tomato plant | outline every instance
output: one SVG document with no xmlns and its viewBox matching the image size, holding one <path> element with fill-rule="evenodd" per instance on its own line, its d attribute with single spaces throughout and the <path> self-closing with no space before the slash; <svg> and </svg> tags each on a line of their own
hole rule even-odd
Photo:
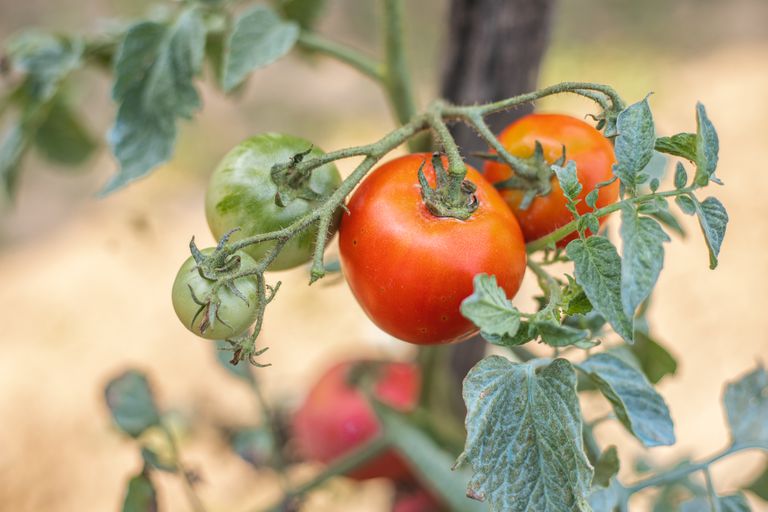
<svg viewBox="0 0 768 512">
<path fill-rule="evenodd" d="M 172 301 L 174 309 L 179 319 L 186 328 L 198 336 L 214 340 L 238 336 L 249 328 L 256 319 L 258 308 L 258 290 L 255 278 L 245 277 L 235 280 L 229 286 L 217 287 L 217 271 L 226 271 L 228 267 L 244 270 L 252 269 L 257 263 L 245 252 L 239 252 L 229 256 L 221 261 L 221 266 L 210 271 L 200 267 L 194 256 L 190 256 L 180 267 L 172 287 Z M 210 256 L 216 251 L 213 247 L 200 251 L 203 256 Z"/>
<path fill-rule="evenodd" d="M 709 467 L 725 457 L 747 450 L 768 450 L 768 374 L 762 365 L 726 386 L 723 401 L 732 440 L 708 459 L 639 471 L 623 447 L 606 446 L 595 426 L 614 421 L 645 448 L 674 445 L 677 437 L 669 408 L 654 384 L 676 372 L 677 362 L 652 331 L 648 305 L 675 233 L 683 231 L 678 214 L 697 217 L 713 270 L 717 265 L 730 217 L 710 186 L 723 184 L 717 175 L 720 139 L 705 107 L 698 103 L 688 131 L 659 136 L 648 97 L 628 104 L 611 85 L 568 81 L 495 101 L 461 105 L 437 98 L 420 108 L 413 95 L 402 37 L 403 1 L 382 0 L 383 55 L 373 57 L 319 34 L 312 24 L 321 7 L 319 0 L 287 0 L 241 7 L 239 2 L 189 0 L 97 38 L 30 33 L 13 40 L 0 64 L 11 88 L 0 97 L 0 114 L 14 112 L 0 148 L 0 178 L 5 191 L 14 189 L 23 155 L 33 146 L 63 163 L 81 162 L 94 147 L 64 94 L 76 70 L 90 65 L 113 72 L 112 96 L 118 107 L 108 142 L 120 168 L 103 190 L 106 195 L 144 176 L 172 157 L 179 119 L 190 119 L 202 105 L 197 87 L 206 61 L 214 68 L 208 75 L 225 94 L 243 88 L 248 76 L 299 46 L 306 53 L 337 58 L 374 81 L 386 95 L 398 126 L 371 143 L 323 152 L 306 140 L 283 134 L 262 134 L 236 145 L 213 173 L 205 207 L 217 247 L 199 252 L 194 242 L 173 286 L 173 304 L 180 319 L 193 333 L 217 340 L 217 360 L 252 392 L 260 410 L 258 424 L 224 436 L 248 463 L 279 475 L 281 498 L 265 510 L 296 510 L 310 492 L 339 475 L 396 479 L 399 488 L 417 481 L 435 498 L 431 505 L 423 494 L 399 495 L 396 510 L 437 507 L 463 511 L 625 512 L 637 494 L 652 487 L 660 491 L 650 498 L 658 510 L 749 510 L 743 493 L 719 495 Z M 309 263 L 310 284 L 335 269 L 325 261 L 325 249 L 339 226 L 340 268 L 367 317 L 392 336 L 418 345 L 402 355 L 408 362 L 353 361 L 337 365 L 319 380 L 295 412 L 289 399 L 272 403 L 259 382 L 265 374 L 261 333 L 267 308 L 281 285 L 267 272 Z M 167 413 L 158 406 L 146 377 L 130 369 L 109 382 L 104 395 L 116 426 L 138 442 L 143 464 L 128 484 L 123 510 L 157 511 L 156 471 L 173 472 L 183 481 L 192 510 L 205 511 L 193 473 L 185 465 Z M 590 99 L 594 125 L 563 114 L 531 114 L 495 136 L 486 117 L 566 92 Z M 450 125 L 468 126 L 490 150 L 484 178 L 467 163 Z M 461 376 L 450 344 L 474 334 L 494 347 L 494 354 L 474 359 L 470 373 Z M 649 173 L 649 161 L 660 153 L 673 161 L 669 179 Z M 325 463 L 310 478 L 294 477 L 293 465 L 309 459 Z M 583 394 L 601 394 L 613 412 L 595 417 Z M 540 290 L 520 301 L 516 296 L 526 270 Z M 617 233 L 610 238 L 600 233 L 600 223 L 616 211 Z M 359 158 L 343 181 L 334 162 L 350 158 Z M 379 163 L 403 145 L 411 154 Z M 162 433 L 159 449 L 144 433 Z M 765 490 L 759 479 L 747 489 Z M 66 143 L 50 138 L 65 132 Z M 290 321 L 303 321 L 303 308 Z"/>
<path fill-rule="evenodd" d="M 417 344 L 439 344 L 462 340 L 477 332 L 477 328 L 459 312 L 461 301 L 472 293 L 472 278 L 479 273 L 493 274 L 508 296 L 514 296 L 521 283 L 525 268 L 525 247 L 517 222 L 494 189 L 471 167 L 467 169 L 467 179 L 475 188 L 473 195 L 478 206 L 468 220 L 437 216 L 429 210 L 422 197 L 418 175 L 421 168 L 431 186 L 436 184 L 436 173 L 430 154 L 413 154 L 392 160 L 373 171 L 353 194 L 348 204 L 348 213 L 343 217 L 339 240 L 342 269 L 352 291 L 366 313 L 379 327 L 397 338 Z"/>
<path fill-rule="evenodd" d="M 381 426 L 359 387 L 364 379 L 369 377 L 373 397 L 391 407 L 406 413 L 415 407 L 420 389 L 420 373 L 418 367 L 404 363 L 379 363 L 371 361 L 348 361 L 336 365 L 326 371 L 311 387 L 304 402 L 296 411 L 293 421 L 293 430 L 299 453 L 307 459 L 328 463 L 352 452 L 381 432 Z M 410 477 L 410 470 L 398 455 L 388 450 L 348 473 L 350 477 L 361 480 L 382 477 L 397 480 Z"/>
<path fill-rule="evenodd" d="M 267 133 L 249 138 L 236 146 L 225 156 L 212 174 L 206 195 L 206 217 L 212 233 L 217 240 L 232 229 L 240 228 L 233 236 L 233 240 L 274 231 L 288 226 L 315 208 L 337 188 L 341 180 L 338 170 L 332 163 L 314 169 L 310 175 L 302 175 L 293 171 L 290 167 L 273 177 L 272 168 L 277 164 L 321 156 L 323 152 L 309 141 L 294 136 L 274 133 Z M 314 240 L 317 236 L 317 226 L 304 231 L 285 245 L 270 266 L 270 270 L 282 270 L 306 263 L 311 259 Z M 255 259 L 263 257 L 274 244 L 249 245 L 245 250 Z M 328 233 L 329 237 L 335 233 L 340 218 L 337 214 L 329 227 Z"/>
<path fill-rule="evenodd" d="M 510 154 L 523 159 L 535 159 L 536 144 L 540 145 L 544 159 L 549 165 L 563 158 L 575 162 L 579 181 L 583 187 L 577 198 L 576 208 L 581 215 L 585 214 L 594 208 L 602 208 L 616 201 L 619 190 L 619 182 L 615 181 L 598 189 L 598 184 L 608 182 L 613 178 L 612 167 L 615 162 L 613 147 L 608 139 L 591 125 L 570 116 L 558 114 L 530 114 L 509 125 L 500 134 L 498 139 Z M 525 197 L 530 189 L 512 185 L 503 187 L 501 193 L 519 221 L 527 242 L 543 237 L 572 220 L 573 216 L 567 207 L 567 200 L 557 180 L 552 175 L 549 185 L 552 189 L 543 195 L 538 195 L 528 202 Z M 510 166 L 496 162 L 487 162 L 484 169 L 484 177 L 495 185 L 513 178 L 514 174 Z M 597 189 L 597 198 L 591 206 L 586 202 L 587 194 Z M 558 241 L 558 245 L 563 247 L 578 236 L 573 234 Z"/>
</svg>

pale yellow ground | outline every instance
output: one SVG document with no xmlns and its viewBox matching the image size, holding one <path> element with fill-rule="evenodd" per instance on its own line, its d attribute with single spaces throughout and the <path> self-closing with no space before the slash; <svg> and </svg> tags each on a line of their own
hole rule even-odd
<svg viewBox="0 0 768 512">
<path fill-rule="evenodd" d="M 17 207 L 2 220 L 6 240 L 0 252 L 0 508 L 18 512 L 117 511 L 125 481 L 141 464 L 134 443 L 112 428 L 101 397 L 107 378 L 129 366 L 148 371 L 162 405 L 196 420 L 182 442 L 186 462 L 204 473 L 200 493 L 211 511 L 244 511 L 269 503 L 277 494 L 275 478 L 255 472 L 228 451 L 211 425 L 256 422 L 256 408 L 248 392 L 213 363 L 209 344 L 188 333 L 176 320 L 169 299 L 170 286 L 191 235 L 210 243 L 202 208 L 204 179 L 196 174 L 183 182 L 185 164 L 200 159 L 209 163 L 256 125 L 263 130 L 275 119 L 278 127 L 299 126 L 298 133 L 315 135 L 323 147 L 334 148 L 371 141 L 390 128 L 386 113 L 369 85 L 334 65 L 319 65 L 312 71 L 291 62 L 254 80 L 251 90 L 272 79 L 283 103 L 293 94 L 292 119 L 278 119 L 279 105 L 238 115 L 238 105 L 206 93 L 207 110 L 196 127 L 184 136 L 184 154 L 154 176 L 101 201 L 89 198 L 114 167 L 106 153 L 91 163 L 92 172 L 74 178 L 35 169 L 25 178 Z M 671 407 L 679 441 L 675 447 L 654 449 L 650 456 L 662 462 L 684 454 L 700 458 L 725 445 L 727 438 L 720 401 L 723 384 L 768 357 L 768 174 L 764 169 L 768 138 L 768 47 L 739 45 L 679 62 L 660 63 L 648 70 L 641 59 L 617 69 L 609 62 L 593 62 L 582 56 L 558 56 L 543 77 L 544 84 L 567 78 L 614 82 L 628 99 L 638 99 L 651 89 L 660 133 L 694 130 L 694 101 L 703 100 L 721 136 L 720 176 L 727 186 L 716 191 L 732 217 L 717 271 L 708 271 L 706 251 L 695 224 L 687 217 L 690 238 L 670 244 L 652 315 L 656 331 L 680 358 L 680 373 L 660 386 Z M 360 311 L 343 282 L 333 278 L 309 288 L 305 269 L 280 275 L 284 286 L 268 313 L 262 340 L 271 349 L 263 358 L 274 366 L 259 372 L 272 399 L 296 402 L 310 379 L 328 362 L 355 354 L 407 355 L 410 348 L 376 331 Z M 376 481 L 360 488 L 337 482 L 307 510 L 381 511 L 390 490 Z M 357 112 L 378 123 L 358 121 L 346 113 L 337 124 L 326 118 L 321 127 L 301 127 L 296 108 L 320 99 L 329 105 L 339 101 L 343 112 Z M 719 464 L 714 472 L 721 491 L 730 491 L 752 474 L 765 458 L 746 456 Z M 177 480 L 164 476 L 159 479 L 161 511 L 189 511 Z M 603 441 L 616 440 L 625 459 L 638 452 L 638 444 L 611 425 L 597 430 Z M 544 105 L 582 115 L 587 105 L 569 101 Z M 314 92 L 306 86 L 328 71 L 339 79 Z M 207 144 L 217 149 L 213 157 L 200 149 Z M 530 279 L 519 297 L 533 292 Z M 288 68 L 292 81 L 280 78 Z M 243 104 L 257 96 L 249 91 Z"/>
</svg>

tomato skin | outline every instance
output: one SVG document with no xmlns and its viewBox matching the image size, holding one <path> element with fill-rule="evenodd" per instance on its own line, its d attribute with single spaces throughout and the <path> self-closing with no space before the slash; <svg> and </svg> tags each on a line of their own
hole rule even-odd
<svg viewBox="0 0 768 512">
<path fill-rule="evenodd" d="M 513 297 L 519 288 L 526 267 L 526 252 L 520 227 L 496 190 L 474 168 L 468 167 L 467 178 L 477 186 L 478 208 L 468 220 L 433 216 L 423 203 L 417 171 L 425 160 L 424 174 L 434 187 L 435 177 L 430 154 L 412 154 L 395 159 L 374 170 L 355 191 L 348 204 L 349 213 L 343 216 L 340 228 L 340 258 L 343 272 L 352 291 L 364 311 L 377 326 L 398 339 L 417 344 L 441 344 L 463 340 L 477 332 L 477 328 L 460 314 L 460 302 L 473 293 L 473 276 L 479 273 L 493 274 L 509 298 Z"/>
<path fill-rule="evenodd" d="M 275 203 L 277 188 L 271 177 L 271 170 L 274 165 L 286 163 L 295 155 L 313 148 L 304 158 L 321 156 L 324 152 L 305 139 L 284 134 L 264 133 L 245 140 L 232 149 L 222 160 L 212 174 L 206 195 L 206 217 L 212 233 L 216 240 L 232 229 L 240 227 L 240 231 L 233 234 L 232 241 L 262 233 L 274 231 L 287 226 L 316 208 L 323 200 L 295 199 L 282 208 Z M 317 234 L 317 224 L 291 238 L 271 264 L 268 270 L 284 270 L 306 263 L 311 259 Z M 309 182 L 310 189 L 322 197 L 330 195 L 341 184 L 341 177 L 334 164 L 326 164 L 313 170 Z M 258 261 L 275 243 L 266 241 L 243 249 Z M 336 232 L 340 218 L 340 212 L 330 225 L 329 238 Z"/>
<path fill-rule="evenodd" d="M 533 155 L 536 141 L 541 143 L 546 161 L 552 163 L 561 158 L 563 145 L 566 149 L 566 159 L 575 161 L 579 180 L 583 187 L 577 209 L 581 215 L 593 211 L 584 200 L 586 196 L 599 183 L 610 179 L 615 158 L 612 143 L 592 126 L 581 120 L 569 116 L 556 114 L 529 114 L 509 125 L 498 137 L 505 149 L 515 156 L 526 158 Z M 501 190 L 502 195 L 518 219 L 527 243 L 542 237 L 573 220 L 572 214 L 567 210 L 566 201 L 557 179 L 552 177 L 552 191 L 548 195 L 536 197 L 525 211 L 519 207 L 525 191 L 511 189 Z M 503 181 L 512 175 L 511 169 L 506 165 L 494 162 L 486 162 L 483 176 L 492 183 Z M 620 186 L 617 181 L 599 190 L 596 208 L 600 208 L 616 202 Z M 556 244 L 562 247 L 579 235 L 573 233 Z"/>
<path fill-rule="evenodd" d="M 310 390 L 305 400 L 293 417 L 293 432 L 299 454 L 307 459 L 328 463 L 354 450 L 378 434 L 381 428 L 375 415 L 369 406 L 364 396 L 349 380 L 350 371 L 358 364 L 371 364 L 371 361 L 345 361 L 332 367 L 322 375 Z M 421 387 L 421 376 L 418 367 L 412 364 L 392 362 L 382 364 L 376 370 L 374 393 L 377 398 L 391 407 L 403 412 L 411 411 L 416 405 Z M 382 477 L 397 480 L 410 478 L 410 470 L 402 459 L 393 451 L 386 451 L 347 475 L 358 480 Z"/>
<path fill-rule="evenodd" d="M 204 333 L 199 328 L 206 315 L 197 313 L 200 306 L 195 303 L 189 289 L 191 287 L 198 299 L 204 302 L 209 295 L 214 282 L 206 279 L 195 269 L 196 263 L 191 255 L 182 265 L 178 272 L 172 287 L 172 303 L 178 318 L 186 328 L 198 336 L 213 340 L 219 340 L 239 335 L 255 322 L 258 311 L 258 287 L 254 278 L 250 277 L 241 278 L 235 281 L 235 285 L 248 302 L 246 303 L 224 286 L 216 292 L 221 302 L 218 315 L 228 326 L 219 321 L 208 327 Z M 256 261 L 240 250 L 236 254 L 240 256 L 242 270 L 256 266 Z M 208 248 L 201 251 L 204 255 L 210 255 L 215 249 Z"/>
</svg>

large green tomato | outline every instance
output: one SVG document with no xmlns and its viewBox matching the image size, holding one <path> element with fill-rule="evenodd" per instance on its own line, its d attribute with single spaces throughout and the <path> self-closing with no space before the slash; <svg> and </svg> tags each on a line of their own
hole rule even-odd
<svg viewBox="0 0 768 512">
<path fill-rule="evenodd" d="M 270 175 L 273 165 L 287 163 L 296 155 L 303 153 L 312 148 L 303 158 L 319 157 L 323 152 L 304 139 L 288 135 L 273 133 L 266 133 L 244 140 L 225 156 L 212 175 L 206 197 L 206 215 L 210 229 L 217 240 L 233 228 L 242 228 L 231 236 L 233 241 L 243 238 L 284 228 L 314 209 L 340 185 L 342 179 L 335 165 L 327 164 L 313 170 L 308 182 L 310 193 L 289 202 L 284 206 L 279 206 L 275 200 L 277 188 Z M 270 266 L 269 270 L 284 270 L 306 263 L 311 259 L 315 241 L 317 237 L 317 224 L 293 237 L 285 246 Z M 272 241 L 249 246 L 245 250 L 257 261 L 274 245 Z M 329 228 L 329 238 L 336 232 L 340 218 L 340 211 Z"/>
<path fill-rule="evenodd" d="M 196 261 L 190 256 L 182 265 L 178 272 L 172 287 L 172 301 L 175 312 L 185 327 L 195 334 L 206 339 L 221 340 L 234 337 L 243 333 L 255 322 L 258 311 L 258 287 L 255 277 L 244 277 L 234 281 L 234 285 L 239 292 L 242 298 L 225 286 L 220 287 L 215 298 L 219 302 L 218 312 L 213 323 L 207 326 L 205 309 L 201 311 L 201 307 L 213 298 L 212 291 L 215 281 L 203 277 L 196 267 Z M 240 257 L 240 270 L 247 270 L 256 266 L 256 262 L 241 250 L 232 255 Z M 206 256 L 213 252 L 214 248 L 208 248 L 201 251 Z"/>
</svg>

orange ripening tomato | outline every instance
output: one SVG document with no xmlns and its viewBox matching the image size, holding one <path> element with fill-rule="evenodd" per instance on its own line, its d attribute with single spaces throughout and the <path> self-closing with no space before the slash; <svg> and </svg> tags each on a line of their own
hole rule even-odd
<svg viewBox="0 0 768 512">
<path fill-rule="evenodd" d="M 567 160 L 576 162 L 578 178 L 583 187 L 577 206 L 580 215 L 591 211 L 584 198 L 599 183 L 610 179 L 615 158 L 612 143 L 592 126 L 583 121 L 569 116 L 554 114 L 530 114 L 509 125 L 498 137 L 504 148 L 514 156 L 525 158 L 533 156 L 536 140 L 541 144 L 546 162 L 553 163 L 559 159 L 565 146 Z M 552 191 L 548 195 L 536 197 L 526 209 L 521 209 L 520 204 L 525 194 L 524 190 L 506 189 L 500 192 L 517 217 L 527 242 L 539 239 L 573 220 L 572 214 L 567 210 L 566 200 L 555 176 L 552 176 Z M 484 177 L 492 183 L 499 183 L 513 175 L 508 165 L 489 161 L 485 166 Z M 620 183 L 616 182 L 599 190 L 595 208 L 600 208 L 616 202 Z M 563 247 L 578 236 L 574 233 L 558 242 L 558 246 Z M 600 218 L 601 225 L 606 218 Z"/>
<path fill-rule="evenodd" d="M 417 365 L 395 362 L 348 361 L 340 363 L 330 369 L 314 384 L 303 403 L 293 417 L 293 432 L 299 454 L 306 459 L 329 463 L 355 450 L 378 434 L 381 428 L 375 414 L 369 406 L 363 394 L 354 385 L 352 371 L 359 365 L 370 365 L 375 378 L 374 393 L 378 400 L 399 411 L 408 412 L 416 406 L 421 388 L 421 375 Z M 395 480 L 411 480 L 412 476 L 408 467 L 394 451 L 388 450 L 348 474 L 352 478 L 360 480 L 383 477 Z"/>
<path fill-rule="evenodd" d="M 377 326 L 398 339 L 417 344 L 441 344 L 463 340 L 477 332 L 477 328 L 459 312 L 461 301 L 473 293 L 473 277 L 479 273 L 494 275 L 508 297 L 513 297 L 519 289 L 526 266 L 526 250 L 518 223 L 500 195 L 475 169 L 467 167 L 466 179 L 478 187 L 475 193 L 479 206 L 467 220 L 434 216 L 424 204 L 418 179 L 418 170 L 424 163 L 424 173 L 431 186 L 435 185 L 435 173 L 431 160 L 432 155 L 424 153 L 404 156 L 391 161 L 374 170 L 355 191 L 348 204 L 349 213 L 343 215 L 339 237 L 341 266 L 350 288 L 365 312 Z"/>
</svg>

